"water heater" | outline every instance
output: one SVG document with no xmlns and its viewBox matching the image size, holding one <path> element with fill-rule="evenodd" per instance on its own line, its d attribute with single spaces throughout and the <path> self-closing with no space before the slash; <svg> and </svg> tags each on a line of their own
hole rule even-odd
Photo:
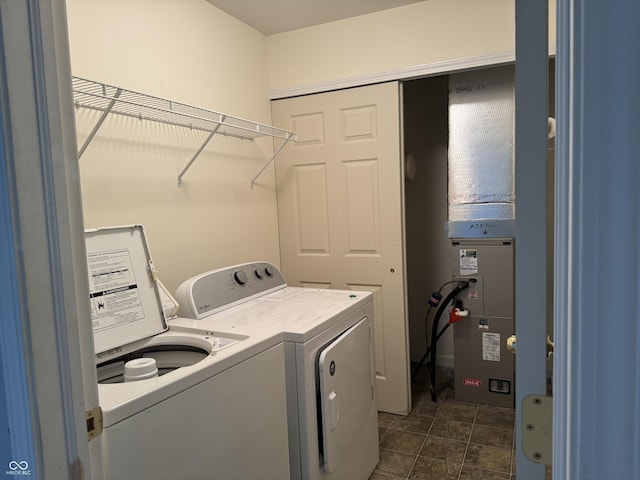
<svg viewBox="0 0 640 480">
<path fill-rule="evenodd" d="M 514 407 L 515 377 L 514 373 L 515 357 L 506 348 L 506 339 L 515 333 L 514 316 L 514 240 L 510 238 L 451 238 L 451 263 L 452 281 L 469 281 L 469 287 L 461 292 L 455 300 L 470 314 L 454 324 L 454 350 L 455 400 L 509 407 Z"/>
</svg>

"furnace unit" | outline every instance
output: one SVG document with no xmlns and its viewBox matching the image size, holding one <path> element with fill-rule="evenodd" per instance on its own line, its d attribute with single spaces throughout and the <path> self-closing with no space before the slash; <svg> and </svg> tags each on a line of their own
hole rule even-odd
<svg viewBox="0 0 640 480">
<path fill-rule="evenodd" d="M 514 240 L 510 238 L 451 238 L 451 258 L 452 280 L 469 282 L 469 287 L 458 294 L 454 303 L 469 311 L 469 315 L 454 323 L 454 348 L 455 400 L 508 407 L 513 407 L 515 382 L 514 373 L 515 357 L 506 348 L 507 338 L 515 333 L 514 316 Z"/>
</svg>

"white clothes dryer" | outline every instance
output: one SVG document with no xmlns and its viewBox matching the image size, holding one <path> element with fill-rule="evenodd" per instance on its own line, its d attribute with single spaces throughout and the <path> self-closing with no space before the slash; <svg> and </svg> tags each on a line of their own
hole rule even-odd
<svg viewBox="0 0 640 480">
<path fill-rule="evenodd" d="M 232 332 L 248 335 L 266 329 L 281 331 L 284 339 L 291 478 L 310 480 L 326 479 L 367 480 L 378 462 L 378 439 L 374 357 L 373 306 L 371 292 L 289 287 L 279 271 L 267 262 L 255 262 L 230 267 L 202 274 L 185 281 L 174 294 L 180 304 L 179 318 L 169 322 L 174 330 L 193 333 L 211 331 Z M 231 296 L 221 305 L 215 304 L 214 293 L 226 288 Z"/>
<path fill-rule="evenodd" d="M 263 330 L 252 335 L 220 334 L 214 331 L 192 333 L 176 332 L 167 327 L 161 304 L 156 275 L 143 228 L 137 225 L 88 230 L 85 235 L 87 253 L 99 400 L 102 413 L 102 433 L 93 440 L 101 443 L 104 478 L 109 480 L 198 478 L 226 480 L 269 479 L 280 480 L 290 477 L 284 366 L 284 347 L 280 332 Z M 248 452 L 251 456 L 251 462 L 243 460 Z"/>
</svg>

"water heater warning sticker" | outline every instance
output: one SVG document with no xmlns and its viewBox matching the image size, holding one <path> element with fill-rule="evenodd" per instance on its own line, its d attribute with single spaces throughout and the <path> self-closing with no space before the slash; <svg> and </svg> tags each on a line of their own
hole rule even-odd
<svg viewBox="0 0 640 480">
<path fill-rule="evenodd" d="M 482 332 L 482 354 L 483 360 L 499 362 L 500 360 L 500 334 L 498 333 Z"/>
<path fill-rule="evenodd" d="M 473 275 L 478 273 L 477 250 L 473 249 L 460 249 L 460 275 Z"/>
</svg>

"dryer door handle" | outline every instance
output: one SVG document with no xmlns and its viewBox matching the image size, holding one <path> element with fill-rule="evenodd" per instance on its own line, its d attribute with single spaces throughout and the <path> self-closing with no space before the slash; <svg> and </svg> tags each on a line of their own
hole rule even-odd
<svg viewBox="0 0 640 480">
<path fill-rule="evenodd" d="M 334 431 L 338 423 L 340 414 L 339 411 L 339 400 L 337 395 L 335 391 L 331 391 L 331 393 L 329 394 L 327 403 L 329 408 L 330 422 L 330 430 Z"/>
</svg>

